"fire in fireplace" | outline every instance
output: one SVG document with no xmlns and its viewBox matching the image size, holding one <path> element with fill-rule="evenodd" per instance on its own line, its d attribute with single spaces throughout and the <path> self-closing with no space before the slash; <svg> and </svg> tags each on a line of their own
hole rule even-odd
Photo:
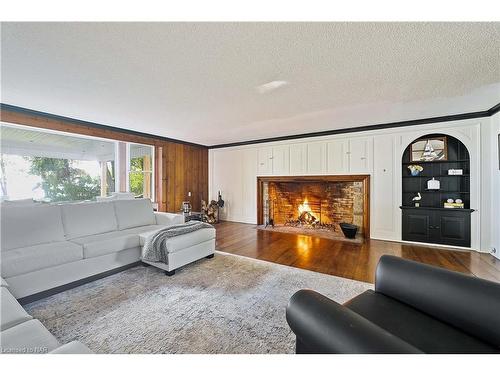
<svg viewBox="0 0 500 375">
<path fill-rule="evenodd" d="M 307 199 L 305 199 L 303 203 L 299 205 L 298 210 L 298 222 L 301 224 L 306 225 L 310 225 L 314 226 L 316 224 L 320 222 L 318 218 L 316 218 L 309 205 Z"/>
</svg>

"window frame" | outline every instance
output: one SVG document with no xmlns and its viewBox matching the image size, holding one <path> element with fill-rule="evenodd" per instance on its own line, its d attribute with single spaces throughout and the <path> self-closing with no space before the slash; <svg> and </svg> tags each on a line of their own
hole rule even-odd
<svg viewBox="0 0 500 375">
<path fill-rule="evenodd" d="M 126 191 L 130 193 L 130 173 L 139 173 L 137 172 L 131 171 L 131 161 L 130 148 L 132 145 L 136 145 L 148 147 L 151 149 L 151 171 L 142 171 L 142 173 L 151 173 L 151 197 L 148 198 L 152 201 L 150 202 L 155 202 L 155 193 L 156 195 L 155 186 L 156 188 L 155 179 L 155 146 L 153 145 L 146 144 L 134 142 L 125 142 L 126 144 Z"/>
</svg>

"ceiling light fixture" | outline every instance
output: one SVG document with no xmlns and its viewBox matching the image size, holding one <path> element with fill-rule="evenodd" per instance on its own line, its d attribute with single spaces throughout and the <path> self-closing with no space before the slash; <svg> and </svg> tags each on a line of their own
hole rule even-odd
<svg viewBox="0 0 500 375">
<path fill-rule="evenodd" d="M 272 81 L 261 85 L 256 87 L 257 92 L 261 94 L 265 94 L 275 90 L 281 87 L 285 86 L 289 84 L 289 82 L 280 80 L 275 80 L 277 81 Z"/>
</svg>

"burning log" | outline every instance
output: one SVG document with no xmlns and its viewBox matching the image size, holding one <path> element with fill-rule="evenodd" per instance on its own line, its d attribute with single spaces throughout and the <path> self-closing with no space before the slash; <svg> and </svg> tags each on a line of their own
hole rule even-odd
<svg viewBox="0 0 500 375">
<path fill-rule="evenodd" d="M 315 224 L 318 220 L 311 212 L 307 211 L 303 211 L 298 218 L 299 222 L 304 223 L 310 225 Z"/>
</svg>

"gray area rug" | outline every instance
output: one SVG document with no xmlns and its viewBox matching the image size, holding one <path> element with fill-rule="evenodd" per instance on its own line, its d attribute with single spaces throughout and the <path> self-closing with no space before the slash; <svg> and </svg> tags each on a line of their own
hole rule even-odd
<svg viewBox="0 0 500 375">
<path fill-rule="evenodd" d="M 63 343 L 79 339 L 97 353 L 294 353 L 294 336 L 286 323 L 285 308 L 292 294 L 301 288 L 310 288 L 318 291 L 341 303 L 373 286 L 370 284 L 233 255 L 217 252 L 214 259 L 203 259 L 176 271 L 175 277 L 168 277 L 156 268 L 139 266 L 32 303 L 25 306 L 29 314 L 38 319 Z"/>
</svg>

